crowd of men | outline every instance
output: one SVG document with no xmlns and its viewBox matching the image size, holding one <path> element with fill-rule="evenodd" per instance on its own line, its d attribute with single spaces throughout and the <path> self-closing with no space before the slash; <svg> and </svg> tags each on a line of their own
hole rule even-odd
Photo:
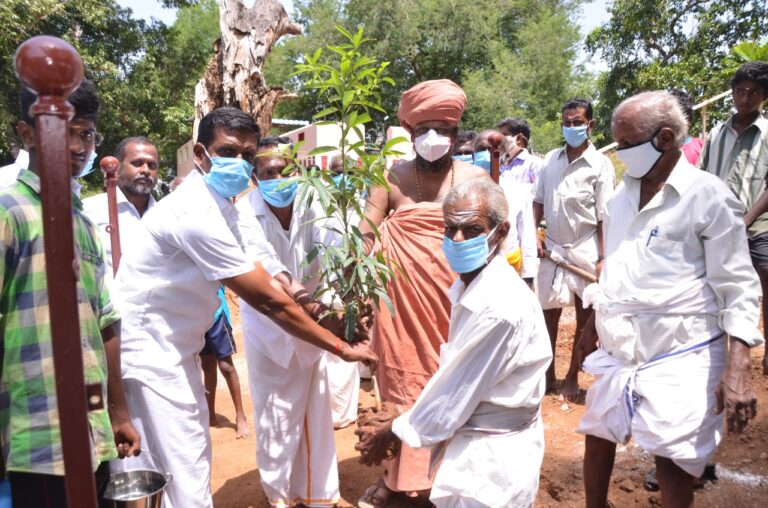
<svg viewBox="0 0 768 508">
<path fill-rule="evenodd" d="M 76 110 L 68 131 L 76 251 L 80 265 L 77 285 L 85 380 L 103 385 L 109 404 L 88 414 L 94 469 L 100 496 L 110 476 L 144 448 L 173 476 L 162 501 L 165 507 L 211 507 L 211 447 L 216 367 L 225 375 L 237 410 L 237 437 L 247 436 L 224 288 L 239 296 L 261 483 L 271 506 L 333 506 L 341 501 L 333 430 L 355 419 L 359 361 L 373 367 L 387 412 L 357 430 L 362 462 L 385 465 L 383 477 L 364 492 L 358 506 L 385 507 L 394 493 L 428 497 L 437 507 L 518 507 L 535 505 L 545 445 L 540 406 L 547 391 L 572 399 L 579 395 L 578 371 L 595 374 L 577 432 L 585 434 L 584 483 L 587 507 L 606 507 L 616 446 L 632 439 L 655 457 L 663 507 L 681 507 L 693 504 L 693 483 L 713 456 L 724 430 L 740 433 L 757 412 L 750 379 L 750 349 L 765 342 L 758 328 L 761 295 L 768 287 L 768 121 L 761 112 L 768 95 L 768 63 L 743 64 L 731 80 L 735 113 L 704 140 L 688 136 L 693 119 L 690 97 L 683 92 L 649 91 L 627 98 L 614 110 L 610 126 L 625 173 L 616 187 L 614 164 L 589 140 L 596 123 L 590 101 L 576 97 L 563 103 L 561 121 L 565 145 L 540 158 L 531 151 L 532 128 L 522 119 L 507 118 L 477 134 L 458 129 L 468 99 L 460 87 L 449 80 L 424 81 L 402 94 L 397 120 L 411 134 L 415 158 L 395 162 L 386 175 L 389 188 L 371 188 L 359 227 L 370 253 L 381 253 L 404 273 L 385 288 L 395 308 L 374 307 L 371 330 L 361 323 L 352 344 L 342 340 L 343 315 L 313 295 L 321 283 L 318 260 L 307 257 L 316 245 L 335 245 L 341 240 L 337 222 L 298 190 L 288 138 L 263 137 L 251 116 L 235 108 L 218 108 L 201 119 L 194 148 L 195 169 L 158 202 L 150 195 L 157 181 L 158 151 L 150 139 L 132 136 L 119 144 L 118 211 L 122 256 L 113 267 L 105 194 L 80 201 L 77 178 L 91 171 L 100 137 L 97 130 L 99 103 L 94 86 L 86 80 L 68 99 Z M 17 130 L 28 157 L 0 170 L 0 242 L 2 369 L 0 381 L 0 442 L 14 507 L 67 506 L 52 356 L 34 118 L 28 115 L 36 96 L 23 89 Z M 576 328 L 573 352 L 562 385 L 555 378 L 554 356 L 562 308 L 575 305 Z M 490 179 L 490 139 L 500 133 L 504 138 L 498 182 Z"/>
</svg>

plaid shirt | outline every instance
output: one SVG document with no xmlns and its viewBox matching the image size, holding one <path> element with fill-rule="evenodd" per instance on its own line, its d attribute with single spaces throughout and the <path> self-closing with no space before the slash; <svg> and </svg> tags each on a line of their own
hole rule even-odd
<svg viewBox="0 0 768 508">
<path fill-rule="evenodd" d="M 0 437 L 7 470 L 62 475 L 64 470 L 54 371 L 44 254 L 42 212 L 39 177 L 31 171 L 23 171 L 15 185 L 0 194 L 0 282 L 2 289 L 0 296 L 0 334 L 2 362 L 2 374 L 0 378 Z M 73 195 L 75 248 L 80 265 L 80 277 L 77 286 L 85 382 L 101 383 L 105 398 L 107 393 L 107 369 L 105 352 L 100 330 L 117 321 L 119 317 L 110 300 L 104 281 L 103 251 L 93 225 L 83 214 L 81 201 Z M 106 404 L 104 409 L 88 413 L 95 470 L 99 463 L 117 456 Z M 85 401 L 70 401 L 84 405 Z"/>
</svg>

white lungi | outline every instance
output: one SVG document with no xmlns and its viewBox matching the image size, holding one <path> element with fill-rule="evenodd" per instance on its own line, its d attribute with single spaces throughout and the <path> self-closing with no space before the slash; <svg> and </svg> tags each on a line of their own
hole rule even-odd
<svg viewBox="0 0 768 508">
<path fill-rule="evenodd" d="M 584 370 L 599 377 L 587 392 L 586 410 L 577 429 L 579 433 L 587 434 L 625 445 L 631 436 L 647 453 L 671 459 L 685 471 L 695 477 L 700 477 L 722 437 L 723 414 L 714 414 L 716 403 L 715 392 L 726 364 L 727 348 L 725 335 L 684 347 L 643 364 L 633 364 L 619 361 L 600 348 L 584 362 Z"/>
<path fill-rule="evenodd" d="M 541 417 L 537 416 L 536 420 L 525 430 L 503 434 L 491 434 L 479 432 L 460 432 L 454 436 L 446 448 L 445 455 L 435 477 L 429 500 L 438 508 L 459 508 L 534 507 L 538 490 L 540 470 L 544 454 L 544 433 Z M 498 497 L 489 499 L 489 493 Z"/>
<path fill-rule="evenodd" d="M 211 508 L 213 505 L 210 485 L 212 452 L 210 435 L 208 430 L 209 414 L 204 396 L 200 396 L 197 404 L 186 404 L 173 401 L 159 394 L 140 381 L 133 379 L 124 379 L 123 384 L 132 423 L 142 438 L 141 447 L 158 457 L 160 464 L 152 457 L 146 457 L 147 463 L 153 464 L 158 472 L 169 472 L 174 476 L 166 487 L 161 505 L 165 508 Z M 112 467 L 120 468 L 122 461 L 114 461 Z M 204 390 L 195 390 L 199 394 L 204 394 Z"/>
<path fill-rule="evenodd" d="M 360 383 L 359 367 L 357 362 L 347 362 L 332 354 L 326 354 L 329 386 L 331 394 L 333 423 L 335 428 L 343 428 L 355 422 L 357 417 Z"/>
<path fill-rule="evenodd" d="M 317 361 L 306 367 L 300 366 L 294 354 L 287 368 L 283 368 L 258 351 L 250 341 L 245 341 L 245 347 L 256 426 L 256 456 L 262 484 L 271 506 L 288 507 L 298 503 L 313 507 L 332 506 L 339 501 L 338 475 L 330 396 L 327 379 L 326 356 L 321 354 Z"/>
</svg>

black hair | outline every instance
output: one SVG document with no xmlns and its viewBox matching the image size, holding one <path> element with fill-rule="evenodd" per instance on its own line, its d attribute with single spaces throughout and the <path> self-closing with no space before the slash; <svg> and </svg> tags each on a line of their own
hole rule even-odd
<svg viewBox="0 0 768 508">
<path fill-rule="evenodd" d="M 572 109 L 576 109 L 581 108 L 585 109 L 585 113 L 588 120 L 592 120 L 593 116 L 593 110 L 592 103 L 588 100 L 583 98 L 573 97 L 565 102 L 561 110 L 562 114 L 565 110 Z"/>
<path fill-rule="evenodd" d="M 83 79 L 79 87 L 69 95 L 68 100 L 75 109 L 73 120 L 91 120 L 95 123 L 97 122 L 100 104 L 93 82 L 88 79 Z M 20 119 L 34 128 L 34 118 L 30 113 L 30 108 L 37 99 L 37 94 L 22 86 L 20 97 Z"/>
<path fill-rule="evenodd" d="M 258 142 L 260 138 L 260 130 L 252 117 L 241 110 L 233 107 L 222 107 L 212 111 L 204 116 L 201 120 L 198 129 L 197 142 L 200 143 L 207 149 L 214 139 L 216 130 L 220 129 L 238 131 L 246 131 L 255 133 Z"/>
<path fill-rule="evenodd" d="M 744 81 L 753 81 L 763 88 L 763 97 L 768 97 L 768 63 L 760 61 L 753 61 L 744 64 L 737 69 L 731 80 L 730 84 L 732 88 Z"/>
<path fill-rule="evenodd" d="M 522 134 L 526 139 L 530 139 L 531 135 L 531 129 L 529 124 L 526 120 L 522 119 L 507 117 L 495 124 L 497 129 L 505 129 L 513 135 Z"/>
<path fill-rule="evenodd" d="M 456 146 L 458 146 L 469 142 L 473 144 L 477 136 L 477 132 L 470 130 L 459 130 L 457 136 Z"/>
<path fill-rule="evenodd" d="M 119 142 L 115 150 L 115 156 L 121 163 L 125 157 L 125 153 L 126 149 L 129 144 L 134 143 L 154 146 L 156 149 L 156 146 L 151 140 L 146 137 L 142 136 L 135 136 L 126 138 Z"/>
<path fill-rule="evenodd" d="M 688 93 L 683 90 L 679 89 L 672 89 L 668 92 L 676 98 L 682 110 L 688 121 L 689 125 L 693 125 L 694 121 L 693 102 L 692 97 Z"/>
<path fill-rule="evenodd" d="M 258 148 L 271 147 L 276 147 L 279 145 L 289 145 L 293 146 L 291 139 L 285 136 L 270 136 L 264 138 L 260 140 L 258 144 Z"/>
</svg>

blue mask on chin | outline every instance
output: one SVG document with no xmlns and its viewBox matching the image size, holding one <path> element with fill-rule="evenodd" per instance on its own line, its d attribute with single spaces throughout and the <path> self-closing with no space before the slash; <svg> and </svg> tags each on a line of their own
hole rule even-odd
<svg viewBox="0 0 768 508">
<path fill-rule="evenodd" d="M 487 264 L 490 253 L 488 242 L 488 238 L 493 235 L 496 228 L 495 226 L 488 235 L 482 234 L 476 237 L 460 242 L 456 242 L 447 237 L 443 237 L 442 248 L 450 267 L 453 271 L 459 274 L 470 273 L 482 267 Z"/>
<path fill-rule="evenodd" d="M 474 154 L 474 165 L 482 168 L 488 172 L 490 172 L 491 166 L 491 156 L 488 150 L 480 151 Z"/>
<path fill-rule="evenodd" d="M 284 208 L 290 205 L 295 199 L 298 189 L 298 181 L 293 178 L 280 178 L 269 180 L 259 180 L 258 185 L 259 190 L 262 196 L 267 203 L 277 208 Z"/>
<path fill-rule="evenodd" d="M 221 196 L 228 199 L 238 195 L 247 189 L 251 174 L 253 170 L 253 165 L 247 161 L 239 158 L 223 157 L 210 157 L 206 149 L 206 153 L 211 161 L 212 165 L 210 171 L 203 176 L 208 185 Z"/>
<path fill-rule="evenodd" d="M 97 157 L 95 150 L 91 152 L 91 153 L 85 164 L 81 170 L 76 176 L 76 178 L 82 178 L 93 172 L 94 168 L 94 163 Z"/>
</svg>

